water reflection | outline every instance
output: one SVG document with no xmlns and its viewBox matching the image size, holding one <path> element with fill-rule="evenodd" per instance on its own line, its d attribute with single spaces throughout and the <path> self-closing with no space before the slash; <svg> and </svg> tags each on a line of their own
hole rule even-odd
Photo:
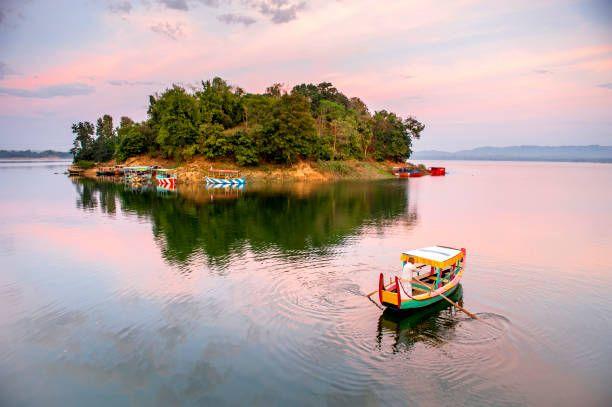
<svg viewBox="0 0 612 407">
<path fill-rule="evenodd" d="M 104 214 L 115 214 L 119 206 L 122 212 L 151 220 L 153 233 L 161 248 L 164 257 L 169 263 L 184 264 L 195 256 L 204 256 L 210 264 L 225 265 L 232 255 L 244 252 L 247 247 L 255 253 L 261 253 L 274 248 L 287 255 L 324 254 L 331 248 L 344 242 L 350 237 L 358 235 L 365 225 L 381 228 L 401 219 L 411 224 L 417 221 L 416 210 L 408 211 L 408 184 L 395 182 L 343 183 L 311 186 L 302 184 L 241 188 L 207 188 L 195 185 L 181 188 L 177 193 L 149 188 L 133 188 L 124 184 L 75 178 L 78 208 L 89 211 L 99 208 Z"/>
<path fill-rule="evenodd" d="M 399 313 L 391 309 L 386 309 L 381 315 L 378 322 L 378 330 L 376 340 L 378 350 L 386 350 L 387 345 L 394 354 L 400 352 L 409 352 L 417 343 L 422 342 L 430 346 L 439 347 L 446 343 L 461 320 L 454 307 L 446 301 L 440 301 L 424 309 L 407 313 Z M 460 284 L 449 298 L 463 306 L 463 290 Z"/>
</svg>

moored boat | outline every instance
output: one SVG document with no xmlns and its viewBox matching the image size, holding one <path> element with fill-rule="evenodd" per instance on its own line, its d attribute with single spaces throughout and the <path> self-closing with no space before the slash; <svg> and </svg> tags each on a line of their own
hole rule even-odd
<svg viewBox="0 0 612 407">
<path fill-rule="evenodd" d="M 75 165 L 71 165 L 67 170 L 69 175 L 72 176 L 77 176 L 81 175 L 84 171 L 84 169 Z"/>
<path fill-rule="evenodd" d="M 395 177 L 400 178 L 404 178 L 421 177 L 425 175 L 425 173 L 414 168 L 406 167 L 395 167 L 392 169 L 392 173 Z"/>
<path fill-rule="evenodd" d="M 445 176 L 445 167 L 430 167 L 429 170 L 431 176 Z"/>
<path fill-rule="evenodd" d="M 240 171 L 236 170 L 213 169 L 212 166 L 209 170 L 209 175 L 205 179 L 207 184 L 226 185 L 242 185 L 246 182 L 245 178 L 240 176 Z"/>
<path fill-rule="evenodd" d="M 174 189 L 176 185 L 177 181 L 176 171 L 169 169 L 155 169 L 155 177 L 157 185 L 169 189 Z"/>
<path fill-rule="evenodd" d="M 101 166 L 96 168 L 96 175 L 101 176 L 114 176 L 115 174 L 115 167 L 113 166 Z"/>
<path fill-rule="evenodd" d="M 153 168 L 149 166 L 134 166 L 132 167 L 124 167 L 123 170 L 124 179 L 127 183 L 136 184 L 142 184 L 147 183 L 151 180 Z"/>
<path fill-rule="evenodd" d="M 419 249 L 406 251 L 401 254 L 402 268 L 401 275 L 390 279 L 389 283 L 385 286 L 385 279 L 382 272 L 379 277 L 379 300 L 382 305 L 393 310 L 407 310 L 421 308 L 435 303 L 452 294 L 458 286 L 464 272 L 466 249 L 459 249 L 443 246 L 432 246 Z"/>
</svg>

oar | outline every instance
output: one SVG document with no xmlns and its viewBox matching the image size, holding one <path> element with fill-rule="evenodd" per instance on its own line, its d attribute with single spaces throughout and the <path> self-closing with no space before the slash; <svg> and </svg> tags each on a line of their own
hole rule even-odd
<svg viewBox="0 0 612 407">
<path fill-rule="evenodd" d="M 476 315 L 467 310 L 444 295 L 445 294 L 440 293 L 437 295 L 439 295 L 458 309 L 462 311 L 472 318 L 475 319 L 479 319 Z M 433 288 L 432 286 L 426 283 L 419 280 L 412 280 L 415 282 L 419 284 L 421 284 L 431 289 Z M 402 284 L 402 289 L 406 295 L 408 295 L 411 299 L 412 297 L 411 296 L 407 294 L 403 288 Z"/>
<path fill-rule="evenodd" d="M 440 293 L 439 295 L 458 309 L 462 311 L 472 318 L 473 319 L 479 319 L 476 315 L 467 310 L 444 295 Z"/>
</svg>

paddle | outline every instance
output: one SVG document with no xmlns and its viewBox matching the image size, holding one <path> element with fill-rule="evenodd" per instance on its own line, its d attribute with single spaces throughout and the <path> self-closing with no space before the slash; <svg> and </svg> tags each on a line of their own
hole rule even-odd
<svg viewBox="0 0 612 407">
<path fill-rule="evenodd" d="M 444 294 L 441 293 L 437 295 L 439 295 L 458 309 L 462 311 L 472 318 L 475 319 L 479 319 L 476 315 L 467 310 L 444 295 Z M 413 279 L 413 282 L 420 284 L 431 289 L 433 289 L 434 288 L 430 285 L 426 283 L 419 280 Z M 402 284 L 402 289 L 406 295 L 407 295 L 411 298 L 414 298 L 412 297 L 406 293 Z"/>
</svg>

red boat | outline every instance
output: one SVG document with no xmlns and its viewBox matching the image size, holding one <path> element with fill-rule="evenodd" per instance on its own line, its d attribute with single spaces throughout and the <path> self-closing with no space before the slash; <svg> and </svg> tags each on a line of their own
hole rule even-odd
<svg viewBox="0 0 612 407">
<path fill-rule="evenodd" d="M 407 167 L 394 167 L 392 171 L 392 173 L 395 177 L 402 178 L 421 177 L 425 175 L 425 173 L 421 172 L 416 169 Z"/>
<path fill-rule="evenodd" d="M 445 167 L 431 167 L 429 169 L 431 177 L 432 176 L 445 176 Z"/>
</svg>

